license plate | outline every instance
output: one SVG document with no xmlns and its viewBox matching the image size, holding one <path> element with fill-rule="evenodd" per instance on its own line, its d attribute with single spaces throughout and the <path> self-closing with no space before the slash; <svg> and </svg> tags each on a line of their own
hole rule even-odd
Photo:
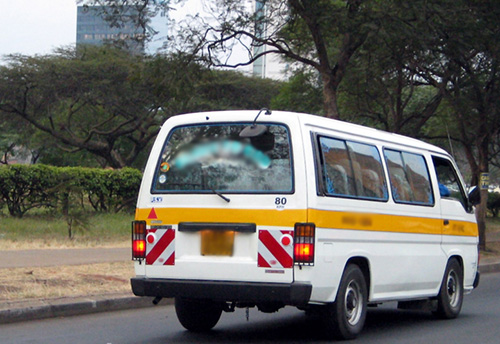
<svg viewBox="0 0 500 344">
<path fill-rule="evenodd" d="M 201 233 L 201 255 L 206 256 L 232 256 L 233 252 L 234 240 L 234 231 L 208 230 L 202 230 Z"/>
</svg>

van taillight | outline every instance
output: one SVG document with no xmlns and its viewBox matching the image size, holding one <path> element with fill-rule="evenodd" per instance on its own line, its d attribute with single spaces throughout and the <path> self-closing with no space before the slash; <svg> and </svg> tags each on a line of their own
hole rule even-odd
<svg viewBox="0 0 500 344">
<path fill-rule="evenodd" d="M 314 256 L 315 228 L 315 224 L 311 223 L 295 223 L 294 244 L 294 260 L 295 264 L 300 265 L 307 265 L 311 266 L 314 265 Z"/>
<path fill-rule="evenodd" d="M 140 260 L 145 258 L 146 248 L 146 221 L 132 221 L 132 260 Z"/>
</svg>

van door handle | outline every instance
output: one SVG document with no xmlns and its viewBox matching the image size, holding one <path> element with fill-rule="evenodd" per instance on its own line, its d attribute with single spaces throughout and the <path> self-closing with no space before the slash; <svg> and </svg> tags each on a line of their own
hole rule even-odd
<svg viewBox="0 0 500 344">
<path fill-rule="evenodd" d="M 449 221 L 450 220 L 446 219 L 443 221 L 444 225 L 449 225 Z"/>
</svg>

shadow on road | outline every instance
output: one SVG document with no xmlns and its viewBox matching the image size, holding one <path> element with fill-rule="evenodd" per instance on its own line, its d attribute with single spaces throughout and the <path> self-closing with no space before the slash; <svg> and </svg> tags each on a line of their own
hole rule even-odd
<svg viewBox="0 0 500 344">
<path fill-rule="evenodd" d="M 323 333 L 320 319 L 292 309 L 280 310 L 288 316 L 263 315 L 265 319 L 253 320 L 251 315 L 248 322 L 237 312 L 233 314 L 227 314 L 222 316 L 234 318 L 217 326 L 211 331 L 207 333 L 193 333 L 184 331 L 154 343 L 290 343 L 330 343 Z M 387 338 L 392 338 L 396 335 L 405 337 L 405 331 L 411 332 L 415 326 L 431 326 L 437 321 L 430 312 L 401 311 L 394 308 L 369 309 L 365 327 L 360 337 L 363 342 L 368 339 L 373 342 L 387 343 Z"/>
</svg>

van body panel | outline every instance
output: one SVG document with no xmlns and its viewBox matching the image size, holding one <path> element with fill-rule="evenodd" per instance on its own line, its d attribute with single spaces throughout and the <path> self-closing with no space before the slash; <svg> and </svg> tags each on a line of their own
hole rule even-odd
<svg viewBox="0 0 500 344">
<path fill-rule="evenodd" d="M 293 184 L 289 192 L 247 192 L 215 190 L 162 191 L 153 187 L 159 180 L 159 163 L 167 140 L 177 128 L 201 125 L 254 125 L 257 111 L 225 111 L 183 115 L 170 118 L 163 126 L 154 145 L 145 170 L 137 205 L 136 220 L 146 221 L 150 242 L 145 243 L 150 252 L 160 236 L 171 235 L 171 241 L 163 246 L 173 245 L 174 258 L 156 255 L 154 259 L 136 262 L 135 294 L 139 295 L 160 296 L 210 297 L 220 300 L 221 295 L 228 295 L 226 301 L 275 301 L 287 304 L 323 304 L 335 301 L 342 275 L 349 261 L 363 259 L 368 282 L 369 302 L 431 298 L 438 294 L 449 257 L 457 256 L 464 267 L 464 287 L 471 290 L 477 273 L 477 227 L 474 216 L 459 202 L 441 197 L 439 183 L 433 164 L 434 155 L 453 161 L 444 150 L 421 141 L 365 127 L 310 115 L 275 111 L 270 116 L 260 115 L 257 124 L 284 126 L 289 136 Z M 354 177 L 357 183 L 366 183 L 364 176 L 376 177 L 386 188 L 374 198 L 368 194 L 335 195 L 336 190 L 325 190 L 322 140 L 332 140 L 359 147 L 358 158 L 363 156 L 363 147 L 371 148 L 370 164 L 374 165 L 373 153 L 379 157 L 379 169 L 367 168 Z M 391 179 L 390 163 L 386 156 L 387 151 L 409 154 L 426 165 L 428 175 L 416 176 L 428 181 L 427 202 L 420 204 L 400 201 Z M 313 265 L 294 264 L 293 245 L 295 239 L 294 226 L 299 223 L 315 224 Z M 218 256 L 204 254 L 202 231 L 225 231 L 229 228 L 235 234 L 231 254 Z M 283 259 L 263 242 L 272 240 Z M 352 162 L 342 161 L 337 168 L 354 168 Z M 251 288 L 247 294 L 240 293 L 238 288 Z M 203 285 L 210 285 L 210 291 L 203 292 Z M 274 290 L 270 296 L 261 296 L 270 290 Z M 463 181 L 458 173 L 459 183 L 463 188 Z"/>
</svg>

